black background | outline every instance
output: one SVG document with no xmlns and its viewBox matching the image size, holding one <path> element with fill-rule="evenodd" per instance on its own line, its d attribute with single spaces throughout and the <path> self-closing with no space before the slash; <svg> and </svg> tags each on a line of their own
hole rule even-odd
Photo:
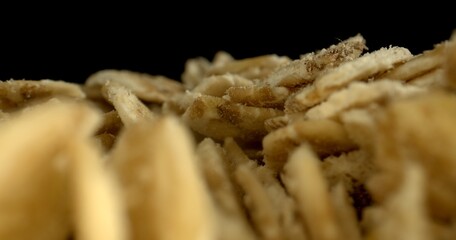
<svg viewBox="0 0 456 240">
<path fill-rule="evenodd" d="M 0 80 L 17 79 L 51 79 L 82 83 L 92 73 L 106 68 L 126 69 L 158 75 L 164 75 L 179 81 L 184 68 L 185 61 L 189 58 L 201 56 L 211 59 L 218 50 L 226 51 L 238 59 L 272 53 L 297 58 L 301 54 L 327 47 L 358 33 L 362 34 L 366 40 L 369 50 L 373 50 L 391 45 L 407 47 L 414 54 L 430 49 L 437 43 L 449 39 L 456 26 L 456 21 L 451 15 L 440 13 L 424 14 L 416 11 L 387 9 L 379 13 L 374 13 L 367 10 L 346 12 L 335 9 L 331 13 L 325 9 L 305 9 L 292 5 L 286 6 L 282 9 L 273 7 L 267 11 L 257 10 L 244 10 L 240 7 L 219 12 L 224 6 L 215 6 L 209 9 L 202 8 L 198 11 L 188 9 L 178 4 L 179 8 L 169 8 L 165 10 L 155 7 L 140 6 L 133 9 L 122 6 L 115 12 L 101 9 L 73 14 L 61 10 L 57 12 L 36 13 L 25 20 L 19 15 L 8 21 L 2 21 L 2 28 L 0 54 Z M 311 12 L 318 13 L 313 15 L 307 14 Z"/>
</svg>

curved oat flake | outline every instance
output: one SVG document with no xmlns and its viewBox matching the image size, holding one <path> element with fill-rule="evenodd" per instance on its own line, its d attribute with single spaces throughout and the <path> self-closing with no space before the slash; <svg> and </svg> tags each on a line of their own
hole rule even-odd
<svg viewBox="0 0 456 240">
<path fill-rule="evenodd" d="M 390 101 L 395 98 L 403 98 L 422 93 L 427 90 L 426 89 L 411 85 L 405 85 L 400 82 L 386 79 L 377 81 L 365 83 L 367 82 L 354 82 L 345 88 L 333 94 L 324 102 L 310 109 L 305 113 L 305 117 L 309 119 L 316 119 L 335 118 L 343 112 L 353 108 L 362 108 L 368 106 L 369 104 L 376 103 L 383 101 Z"/>
<path fill-rule="evenodd" d="M 105 69 L 94 73 L 87 78 L 84 84 L 84 89 L 90 98 L 101 98 L 100 90 L 108 81 L 120 84 L 129 89 L 140 99 L 144 101 L 162 103 L 170 97 L 177 93 L 183 92 L 184 88 L 182 84 L 176 81 L 160 75 L 156 76 L 145 73 L 135 72 L 137 71 L 110 69 Z"/>
<path fill-rule="evenodd" d="M 265 55 L 240 59 L 234 59 L 230 61 L 227 61 L 221 64 L 214 64 L 206 73 L 207 76 L 227 74 L 228 73 L 235 74 L 239 75 L 248 79 L 257 79 L 262 80 L 266 78 L 273 71 L 278 67 L 289 62 L 291 60 L 285 56 L 279 56 L 275 54 L 268 54 L 270 55 Z"/>
<path fill-rule="evenodd" d="M 435 45 L 434 49 L 425 51 L 422 53 L 414 56 L 410 59 L 402 64 L 394 68 L 377 78 L 382 78 L 400 80 L 405 82 L 441 67 L 444 61 L 444 53 L 447 49 L 447 42 L 443 42 Z"/>
<path fill-rule="evenodd" d="M 16 80 L 0 81 L 0 110 L 5 111 L 11 111 L 48 100 L 52 98 L 69 99 L 82 99 L 86 97 L 80 85 L 59 80 L 50 80 L 47 79 L 43 80 Z"/>
<path fill-rule="evenodd" d="M 382 48 L 373 52 L 366 53 L 360 57 L 351 61 L 346 62 L 335 68 L 325 72 L 315 80 L 312 86 L 307 88 L 302 89 L 287 100 L 285 107 L 286 111 L 292 113 L 305 111 L 311 107 L 325 100 L 333 93 L 355 81 L 365 81 L 377 74 L 382 73 L 392 68 L 397 64 L 407 61 L 413 56 L 407 48 L 399 47 L 390 47 L 388 48 Z"/>
<path fill-rule="evenodd" d="M 262 142 L 264 154 L 264 161 L 266 165 L 273 170 L 280 171 L 285 163 L 286 163 L 290 152 L 301 144 L 305 143 L 309 144 L 316 153 L 320 156 L 327 156 L 344 152 L 356 149 L 357 145 L 350 139 L 348 137 L 347 133 L 341 124 L 335 121 L 327 119 L 322 120 L 300 120 L 286 126 L 273 131 L 269 133 L 264 137 Z"/>
<path fill-rule="evenodd" d="M 324 70 L 336 67 L 342 63 L 348 61 L 350 61 L 360 56 L 365 49 L 366 49 L 365 40 L 359 33 L 357 35 L 349 38 L 339 43 L 312 53 L 305 54 L 299 59 L 293 61 L 278 68 L 267 77 L 266 84 L 273 86 L 277 86 L 292 87 L 305 85 L 313 82 L 317 75 Z"/>
<path fill-rule="evenodd" d="M 224 138 L 231 137 L 243 142 L 257 142 L 267 133 L 263 122 L 267 119 L 282 115 L 282 111 L 277 109 L 246 106 L 242 104 L 232 102 L 218 97 L 214 97 L 206 95 L 197 97 L 182 116 L 185 122 L 194 130 L 206 136 L 219 140 L 223 140 Z"/>
<path fill-rule="evenodd" d="M 219 75 L 215 75 L 208 77 L 203 78 L 202 81 L 191 90 L 194 93 L 202 94 L 207 95 L 218 97 L 223 97 L 228 88 L 235 87 L 244 87 L 253 85 L 252 81 L 239 75 L 232 74 L 228 73 L 228 74 Z"/>
<path fill-rule="evenodd" d="M 283 87 L 272 87 L 269 85 L 252 85 L 250 86 L 234 86 L 227 89 L 223 98 L 233 102 L 241 103 L 247 105 L 247 106 L 264 107 L 283 109 L 283 106 L 286 100 L 291 93 L 290 89 Z"/>
</svg>

